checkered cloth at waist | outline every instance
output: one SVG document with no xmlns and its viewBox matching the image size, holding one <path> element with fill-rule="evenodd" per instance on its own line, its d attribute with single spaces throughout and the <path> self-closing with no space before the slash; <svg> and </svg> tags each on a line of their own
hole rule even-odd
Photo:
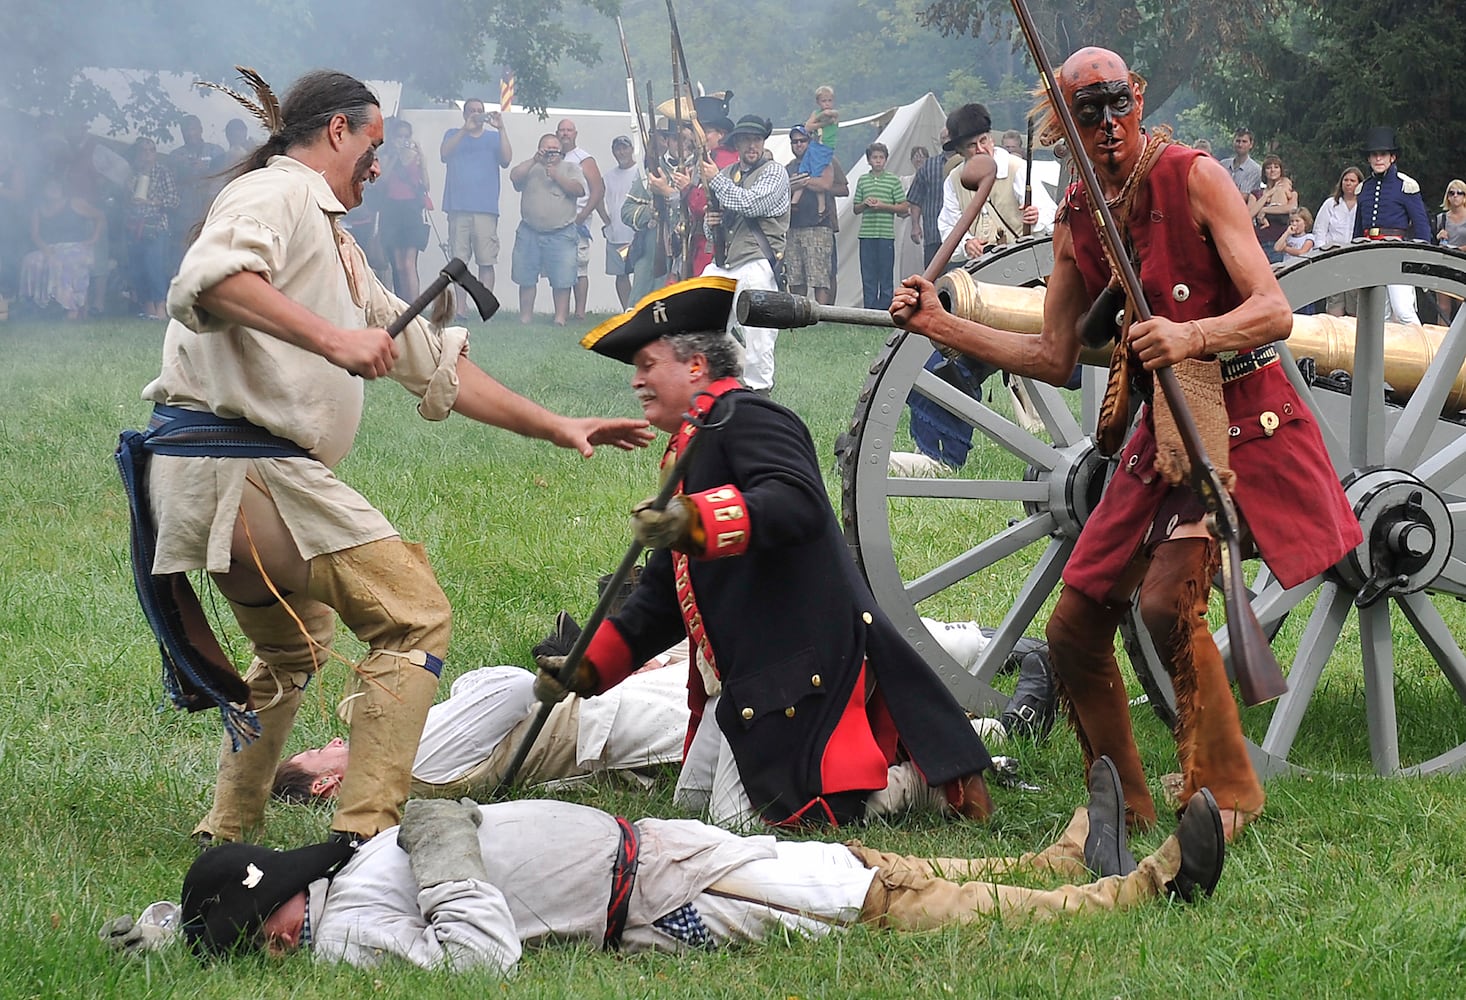
<svg viewBox="0 0 1466 1000">
<path fill-rule="evenodd" d="M 688 903 L 654 921 L 652 925 L 680 942 L 691 947 L 711 950 L 716 948 L 716 942 L 693 904 Z"/>
</svg>

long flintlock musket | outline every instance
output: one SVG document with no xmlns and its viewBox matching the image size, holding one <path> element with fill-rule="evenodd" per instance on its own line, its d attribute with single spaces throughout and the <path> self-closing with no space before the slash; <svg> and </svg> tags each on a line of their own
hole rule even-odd
<svg viewBox="0 0 1466 1000">
<path fill-rule="evenodd" d="M 689 103 L 691 103 L 691 78 L 672 0 L 666 0 L 673 51 L 673 66 L 674 76 L 679 72 L 689 88 Z M 720 268 L 726 265 L 726 245 L 727 231 L 725 225 L 721 223 L 716 227 L 712 227 L 711 249 L 714 261 Z M 696 141 L 699 167 L 703 158 L 711 156 L 704 130 L 694 110 L 689 117 Z M 715 193 L 703 182 L 699 168 L 693 179 L 695 185 L 704 189 L 707 201 L 706 211 L 721 212 L 721 207 Z M 695 241 L 695 234 L 689 234 L 688 246 L 689 250 Z M 680 104 L 673 104 L 680 118 L 683 110 Z"/>
<path fill-rule="evenodd" d="M 625 65 L 633 110 L 636 118 L 638 131 L 642 144 L 643 156 L 649 156 L 651 147 L 648 126 L 644 118 L 638 90 L 635 82 L 632 62 L 621 18 L 617 16 L 616 21 L 621 49 Z"/>
<path fill-rule="evenodd" d="M 1173 370 L 1168 366 L 1155 370 L 1153 374 L 1173 414 L 1192 469 L 1192 486 L 1209 511 L 1209 525 L 1223 549 L 1222 572 L 1224 602 L 1232 655 L 1232 665 L 1244 703 L 1250 706 L 1274 700 L 1287 690 L 1287 682 L 1252 609 L 1243 577 L 1237 511 L 1207 454 L 1192 413 Z M 1068 141 L 1071 157 L 1086 191 L 1096 227 L 1120 273 L 1121 282 L 1140 322 L 1153 318 L 1138 277 L 1119 236 L 1119 230 L 1102 192 L 1070 109 L 1060 93 L 1055 75 L 1025 0 L 1012 0 L 1013 8 L 1042 79 L 1043 85 Z"/>
</svg>

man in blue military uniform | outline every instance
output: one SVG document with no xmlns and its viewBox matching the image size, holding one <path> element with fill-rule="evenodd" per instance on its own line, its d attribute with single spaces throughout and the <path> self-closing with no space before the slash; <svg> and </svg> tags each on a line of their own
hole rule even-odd
<svg viewBox="0 0 1466 1000">
<path fill-rule="evenodd" d="M 1431 237 L 1426 213 L 1418 182 L 1398 170 L 1396 164 L 1399 151 L 1394 131 L 1391 127 L 1377 126 L 1369 129 L 1365 136 L 1364 149 L 1371 173 L 1359 192 L 1354 228 L 1354 238 L 1383 239 L 1411 239 L 1429 242 Z M 1414 299 L 1414 288 L 1408 285 L 1391 285 L 1387 287 L 1391 314 L 1397 322 L 1419 325 Z"/>
</svg>

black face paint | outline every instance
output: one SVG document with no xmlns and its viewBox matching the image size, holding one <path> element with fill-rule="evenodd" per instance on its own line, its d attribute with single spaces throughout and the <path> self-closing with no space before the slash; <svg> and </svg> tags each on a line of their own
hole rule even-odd
<svg viewBox="0 0 1466 1000">
<path fill-rule="evenodd" d="M 1134 111 L 1134 97 L 1129 81 L 1117 80 L 1088 85 L 1076 89 L 1072 102 L 1072 109 L 1077 123 L 1082 127 L 1094 127 L 1110 123 L 1117 117 L 1126 117 Z"/>
</svg>

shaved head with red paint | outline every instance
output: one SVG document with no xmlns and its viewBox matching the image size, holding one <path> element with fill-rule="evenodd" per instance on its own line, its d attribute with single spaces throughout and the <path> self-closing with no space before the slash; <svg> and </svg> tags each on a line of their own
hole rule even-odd
<svg viewBox="0 0 1466 1000">
<path fill-rule="evenodd" d="M 1140 124 L 1143 108 L 1144 80 L 1130 70 L 1122 58 L 1111 50 L 1087 46 L 1070 56 L 1056 75 L 1062 99 L 1069 105 L 1089 157 L 1097 172 L 1110 174 L 1111 179 L 1127 175 L 1145 146 Z"/>
<path fill-rule="evenodd" d="M 1080 86 L 1113 81 L 1129 81 L 1131 76 L 1128 66 L 1118 54 L 1110 50 L 1097 47 L 1086 47 L 1075 52 L 1064 62 L 1056 75 L 1061 91 L 1072 104 L 1074 91 Z"/>
</svg>

